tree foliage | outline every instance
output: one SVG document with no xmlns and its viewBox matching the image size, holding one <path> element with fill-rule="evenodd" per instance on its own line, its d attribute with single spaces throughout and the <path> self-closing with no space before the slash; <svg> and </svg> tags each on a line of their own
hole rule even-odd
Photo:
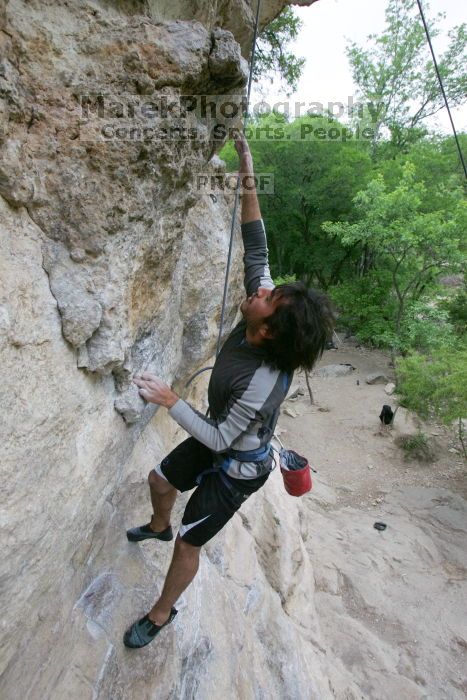
<svg viewBox="0 0 467 700">
<path fill-rule="evenodd" d="M 362 303 L 368 308 L 368 291 L 375 287 L 378 291 L 379 314 L 383 318 L 394 347 L 406 347 L 407 322 L 417 317 L 417 303 L 434 287 L 441 272 L 458 271 L 462 262 L 461 239 L 467 220 L 467 207 L 460 190 L 443 191 L 445 207 L 435 211 L 422 206 L 426 198 L 426 185 L 415 180 L 415 166 L 408 161 L 403 168 L 400 181 L 392 190 L 388 189 L 381 174 L 370 182 L 366 189 L 358 193 L 354 200 L 357 222 L 328 222 L 323 225 L 324 230 L 338 238 L 344 246 L 361 246 L 371 256 L 371 268 L 366 274 L 362 291 L 366 298 L 353 294 L 351 305 Z"/>
<path fill-rule="evenodd" d="M 422 23 L 415 0 L 389 0 L 386 11 L 386 22 L 384 31 L 380 34 L 369 35 L 364 48 L 352 41 L 347 50 L 354 81 L 358 87 L 360 104 L 369 106 L 370 110 L 365 116 L 373 122 L 377 141 L 384 137 L 384 126 L 390 134 L 389 144 L 399 149 L 414 142 L 426 133 L 425 119 L 435 114 L 444 107 L 444 103 Z M 467 26 L 463 24 L 449 31 L 449 46 L 438 59 L 439 69 L 451 107 L 463 103 L 467 90 Z M 439 35 L 439 20 L 444 16 L 440 13 L 434 19 L 427 19 L 432 39 Z"/>
<path fill-rule="evenodd" d="M 399 360 L 397 364 L 398 390 L 401 405 L 414 410 L 424 417 L 428 417 L 433 413 L 446 423 L 450 423 L 455 420 L 467 416 L 467 350 L 463 348 L 455 350 L 450 347 L 439 348 L 435 355 L 428 356 L 415 352 L 406 357 Z"/>
<path fill-rule="evenodd" d="M 305 63 L 305 59 L 295 56 L 289 47 L 291 42 L 296 39 L 303 24 L 291 7 L 286 7 L 272 22 L 268 24 L 258 36 L 253 71 L 253 80 L 257 83 L 267 79 L 272 83 L 275 76 L 285 89 L 287 96 L 296 91 Z"/>
</svg>

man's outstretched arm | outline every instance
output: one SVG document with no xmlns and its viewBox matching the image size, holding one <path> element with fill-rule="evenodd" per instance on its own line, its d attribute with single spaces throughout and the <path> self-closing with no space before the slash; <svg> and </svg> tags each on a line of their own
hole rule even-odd
<svg viewBox="0 0 467 700">
<path fill-rule="evenodd" d="M 235 140 L 235 147 L 239 157 L 239 167 L 240 183 L 245 185 L 241 198 L 241 223 L 244 224 L 261 219 L 261 214 L 255 186 L 254 178 L 253 161 L 247 140 L 243 134 L 239 133 L 238 137 Z"/>
<path fill-rule="evenodd" d="M 242 195 L 242 204 L 241 225 L 244 248 L 244 268 L 245 272 L 244 283 L 247 295 L 249 296 L 255 293 L 259 287 L 273 288 L 274 284 L 271 278 L 268 261 L 268 253 L 266 236 L 254 183 L 253 161 L 249 147 L 244 134 L 239 134 L 235 141 L 235 147 L 239 156 L 239 173 L 246 186 Z"/>
</svg>

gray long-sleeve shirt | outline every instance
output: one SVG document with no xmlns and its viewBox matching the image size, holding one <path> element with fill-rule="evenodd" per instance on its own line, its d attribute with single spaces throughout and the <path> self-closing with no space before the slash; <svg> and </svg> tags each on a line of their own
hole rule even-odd
<svg viewBox="0 0 467 700">
<path fill-rule="evenodd" d="M 231 458 L 227 464 L 224 453 L 230 448 L 240 451 L 255 450 L 266 445 L 272 437 L 279 414 L 279 408 L 287 393 L 292 377 L 269 365 L 263 349 L 247 343 L 245 336 L 246 323 L 243 319 L 232 331 L 225 342 L 217 358 L 212 372 L 208 390 L 210 417 L 205 416 L 180 398 L 168 413 L 190 434 L 216 453 L 215 464 L 224 464 L 225 471 L 233 478 L 252 479 L 270 471 L 272 461 L 270 457 L 261 462 L 241 462 Z M 268 252 L 265 232 L 262 219 L 241 225 L 244 245 L 245 287 L 248 297 L 260 287 L 274 288 L 268 265 Z"/>
</svg>

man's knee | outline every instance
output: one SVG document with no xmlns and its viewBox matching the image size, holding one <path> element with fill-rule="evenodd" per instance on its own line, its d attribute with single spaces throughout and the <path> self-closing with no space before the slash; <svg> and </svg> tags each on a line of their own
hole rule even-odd
<svg viewBox="0 0 467 700">
<path fill-rule="evenodd" d="M 177 553 L 183 556 L 194 556 L 199 555 L 201 547 L 193 545 L 187 542 L 180 537 L 178 534 L 175 541 L 175 548 L 177 551 Z"/>
<path fill-rule="evenodd" d="M 174 488 L 169 483 L 169 482 L 158 474 L 156 472 L 153 468 L 148 475 L 148 482 L 150 487 L 158 493 L 164 494 L 168 492 Z"/>
</svg>

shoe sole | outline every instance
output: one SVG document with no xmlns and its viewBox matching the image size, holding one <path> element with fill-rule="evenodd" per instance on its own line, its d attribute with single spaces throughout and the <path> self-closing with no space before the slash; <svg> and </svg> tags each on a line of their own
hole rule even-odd
<svg viewBox="0 0 467 700">
<path fill-rule="evenodd" d="M 150 534 L 135 535 L 129 531 L 126 532 L 128 541 L 133 542 L 143 541 L 147 539 L 157 539 L 163 541 L 170 541 L 173 539 L 173 535 L 172 531 L 167 534 L 158 533 Z"/>
</svg>

